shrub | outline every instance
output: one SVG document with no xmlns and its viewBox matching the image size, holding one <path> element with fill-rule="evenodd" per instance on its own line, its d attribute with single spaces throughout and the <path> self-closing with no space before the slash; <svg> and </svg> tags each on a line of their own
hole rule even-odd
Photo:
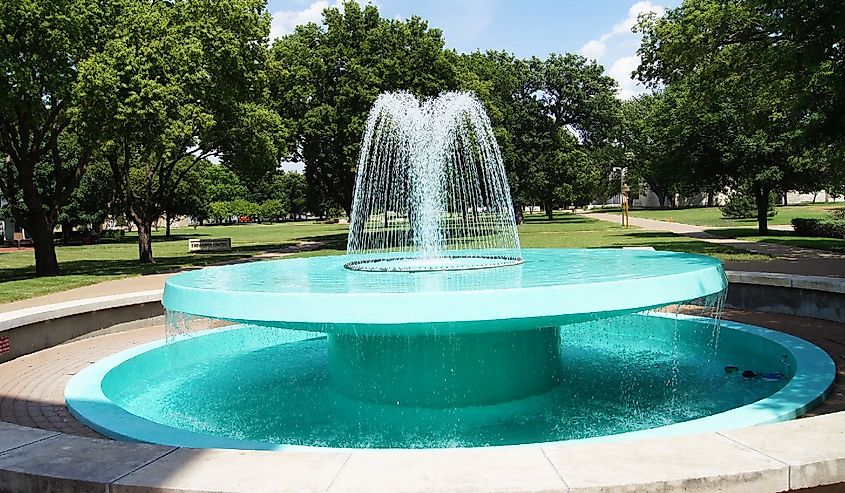
<svg viewBox="0 0 845 493">
<path fill-rule="evenodd" d="M 105 238 L 112 239 L 122 240 L 125 236 L 125 231 L 122 229 L 108 229 L 100 231 L 100 238 L 107 239 Z"/>
<path fill-rule="evenodd" d="M 753 219 L 757 218 L 757 213 L 755 200 L 752 194 L 743 189 L 739 189 L 732 194 L 725 205 L 720 208 L 722 213 L 723 217 L 731 219 Z M 769 194 L 767 213 L 767 217 L 774 217 L 777 213 L 775 206 L 775 202 L 776 198 L 774 193 Z"/>
<path fill-rule="evenodd" d="M 797 236 L 815 237 L 836 238 L 845 239 L 845 221 L 833 219 L 821 219 L 793 218 L 792 223 L 793 228 Z"/>
</svg>

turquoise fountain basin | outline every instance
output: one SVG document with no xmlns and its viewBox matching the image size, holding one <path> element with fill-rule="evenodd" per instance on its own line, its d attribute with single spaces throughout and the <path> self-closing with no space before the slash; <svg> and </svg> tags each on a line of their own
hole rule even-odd
<svg viewBox="0 0 845 493">
<path fill-rule="evenodd" d="M 728 284 L 720 262 L 710 257 L 669 252 L 549 249 L 523 250 L 524 264 L 498 268 L 425 272 L 363 272 L 345 268 L 348 256 L 320 257 L 233 265 L 184 273 L 168 279 L 164 294 L 170 343 L 154 343 L 107 358 L 75 376 L 65 390 L 68 407 L 83 421 L 108 436 L 180 446 L 271 449 L 295 446 L 339 448 L 402 448 L 508 446 L 645 433 L 671 433 L 753 425 L 798 416 L 822 397 L 833 382 L 833 364 L 824 352 L 801 340 L 756 327 L 727 323 L 720 329 L 713 319 L 685 317 L 647 311 L 693 300 L 719 300 Z M 742 377 L 743 370 L 775 378 Z M 462 251 L 466 255 L 491 253 Z"/>
<path fill-rule="evenodd" d="M 331 381 L 329 342 L 324 334 L 237 325 L 191 335 L 169 344 L 160 341 L 136 347 L 103 359 L 77 374 L 66 387 L 66 401 L 72 413 L 91 428 L 113 438 L 178 446 L 273 450 L 296 448 L 415 448 L 532 445 L 571 440 L 610 440 L 730 429 L 795 418 L 822 400 L 833 383 L 836 368 L 826 353 L 806 341 L 775 331 L 724 320 L 717 332 L 711 319 L 657 313 L 575 324 L 559 328 L 560 383 L 545 393 L 493 405 L 432 408 L 369 402 L 338 393 Z M 729 364 L 760 373 L 783 372 L 784 380 L 749 379 L 723 370 Z"/>
</svg>

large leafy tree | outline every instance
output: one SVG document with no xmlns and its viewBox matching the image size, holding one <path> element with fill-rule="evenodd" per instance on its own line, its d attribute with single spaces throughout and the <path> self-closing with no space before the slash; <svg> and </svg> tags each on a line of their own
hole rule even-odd
<svg viewBox="0 0 845 493">
<path fill-rule="evenodd" d="M 151 238 L 152 223 L 179 203 L 175 198 L 184 180 L 208 157 L 216 155 L 227 165 L 246 174 L 260 175 L 278 164 L 283 129 L 278 115 L 267 107 L 266 46 L 270 19 L 262 0 L 232 0 L 224 2 L 197 0 L 128 2 L 115 22 L 115 27 L 103 50 L 80 65 L 80 81 L 75 95 L 82 103 L 85 127 L 89 135 L 100 134 L 107 138 L 103 152 L 113 171 L 116 187 L 127 216 L 138 228 L 140 262 L 154 263 Z"/>
<path fill-rule="evenodd" d="M 635 181 L 643 181 L 658 198 L 660 205 L 674 205 L 674 194 L 688 196 L 703 192 L 711 194 L 722 189 L 720 166 L 724 143 L 718 139 L 730 135 L 721 118 L 681 84 L 676 84 L 670 87 L 651 94 L 641 95 L 623 103 L 622 143 L 628 159 L 630 177 Z"/>
<path fill-rule="evenodd" d="M 758 226 L 761 233 L 767 233 L 768 200 L 771 191 L 784 191 L 799 185 L 812 187 L 811 182 L 823 175 L 821 167 L 828 164 L 801 159 L 809 143 L 806 132 L 815 116 L 802 101 L 801 91 L 796 90 L 797 72 L 787 67 L 800 48 L 796 40 L 783 36 L 774 11 L 759 7 L 761 3 L 754 0 L 685 0 L 681 6 L 671 10 L 662 18 L 649 17 L 640 21 L 639 28 L 645 35 L 639 52 L 643 62 L 636 72 L 639 78 L 654 85 L 683 85 L 694 97 L 695 105 L 705 110 L 709 120 L 718 122 L 719 132 L 710 135 L 710 142 L 717 142 L 718 159 L 691 164 L 708 166 L 710 171 L 732 186 L 747 186 L 755 196 Z"/>
<path fill-rule="evenodd" d="M 57 221 L 61 224 L 63 235 L 68 235 L 74 226 L 89 227 L 95 232 L 99 233 L 103 224 L 110 215 L 117 215 L 122 212 L 116 200 L 111 170 L 107 162 L 94 160 L 88 167 L 80 183 L 62 209 Z"/>
<path fill-rule="evenodd" d="M 72 89 L 79 79 L 79 67 L 102 47 L 103 40 L 101 35 L 112 13 L 112 3 L 93 0 L 4 0 L 0 5 L 0 158 L 2 165 L 0 176 L 0 189 L 17 223 L 28 230 L 34 241 L 36 275 L 55 275 L 59 273 L 53 239 L 53 231 L 61 210 L 79 184 L 94 152 L 96 141 L 82 142 L 76 137 L 73 117 L 77 104 Z"/>
<path fill-rule="evenodd" d="M 484 53 L 476 52 L 460 56 L 459 75 L 462 88 L 476 93 L 482 100 L 491 119 L 495 135 L 501 150 L 511 192 L 517 222 L 523 222 L 523 207 L 533 201 L 538 177 L 534 165 L 554 151 L 554 143 L 549 140 L 547 131 L 550 121 L 544 114 L 542 101 L 536 96 L 540 83 L 540 78 L 527 61 L 503 51 L 489 51 Z"/>
<path fill-rule="evenodd" d="M 584 205 L 596 198 L 606 181 L 603 177 L 609 176 L 611 163 L 599 163 L 596 158 L 617 142 L 620 117 L 620 104 L 616 95 L 617 85 L 613 79 L 603 74 L 604 68 L 594 61 L 572 53 L 562 55 L 552 54 L 545 60 L 533 58 L 530 63 L 539 80 L 537 95 L 542 103 L 542 110 L 547 119 L 546 136 L 555 152 L 546 154 L 535 162 L 539 168 L 536 172 L 537 198 L 541 200 L 548 216 L 552 218 L 552 210 L 557 205 Z"/>
<path fill-rule="evenodd" d="M 456 86 L 455 56 L 445 51 L 441 31 L 428 27 L 426 22 L 417 17 L 404 21 L 381 18 L 376 7 L 369 5 L 363 8 L 353 1 L 346 1 L 341 9 L 329 8 L 323 12 L 323 25 L 309 24 L 297 27 L 295 32 L 276 41 L 272 49 L 272 96 L 276 109 L 293 131 L 289 159 L 304 163 L 311 204 L 335 203 L 349 213 L 353 199 L 357 159 L 368 110 L 380 92 L 390 90 L 406 90 L 421 96 L 432 96 Z"/>
<path fill-rule="evenodd" d="M 469 72 L 461 75 L 464 87 L 478 92 L 487 105 L 503 155 L 518 219 L 524 204 L 541 202 L 550 216 L 555 205 L 586 204 L 597 197 L 606 180 L 607 170 L 600 166 L 597 156 L 615 141 L 619 119 L 619 103 L 615 95 L 616 83 L 604 74 L 601 66 L 575 54 L 558 55 L 553 53 L 546 59 L 521 60 L 505 52 L 471 53 L 462 57 L 462 65 Z"/>
</svg>

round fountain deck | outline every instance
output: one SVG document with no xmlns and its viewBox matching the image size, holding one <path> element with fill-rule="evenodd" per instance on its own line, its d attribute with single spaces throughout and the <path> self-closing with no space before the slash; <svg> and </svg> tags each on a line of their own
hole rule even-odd
<svg viewBox="0 0 845 493">
<path fill-rule="evenodd" d="M 691 300 L 723 291 L 728 284 L 720 262 L 710 257 L 670 252 L 645 251 L 548 249 L 523 251 L 524 264 L 492 269 L 419 272 L 361 272 L 346 268 L 349 256 L 330 256 L 236 265 L 205 269 L 175 276 L 166 283 L 163 303 L 169 311 L 254 325 L 328 333 L 329 370 L 333 387 L 340 394 L 370 403 L 437 408 L 490 405 L 542 394 L 560 383 L 560 365 L 557 350 L 561 326 L 620 315 Z M 469 250 L 459 254 L 483 256 L 496 252 Z"/>
<path fill-rule="evenodd" d="M 726 288 L 727 281 L 720 261 L 711 257 L 671 252 L 609 249 L 523 249 L 524 264 L 492 269 L 403 273 L 361 272 L 343 268 L 350 258 L 343 255 L 251 263 L 209 268 L 177 275 L 167 281 L 162 304 L 170 311 L 269 326 L 333 333 L 349 333 L 359 335 L 451 335 L 534 329 L 623 314 L 694 299 L 720 292 Z"/>
</svg>

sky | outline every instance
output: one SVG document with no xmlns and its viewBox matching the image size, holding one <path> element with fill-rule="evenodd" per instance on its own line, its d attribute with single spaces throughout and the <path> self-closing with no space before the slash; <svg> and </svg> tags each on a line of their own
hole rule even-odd
<svg viewBox="0 0 845 493">
<path fill-rule="evenodd" d="M 620 88 L 619 96 L 627 99 L 646 90 L 629 77 L 640 61 L 635 53 L 639 45 L 639 37 L 630 31 L 639 13 L 652 11 L 659 14 L 680 4 L 680 0 L 406 0 L 358 0 L 361 4 L 372 3 L 378 7 L 382 16 L 403 19 L 417 15 L 428 21 L 430 26 L 442 29 L 447 48 L 453 48 L 460 52 L 495 50 L 506 50 L 520 57 L 537 56 L 544 59 L 549 53 L 576 52 L 599 61 L 605 68 L 606 73 L 618 81 Z M 322 10 L 329 6 L 339 6 L 342 0 L 270 0 L 268 7 L 273 16 L 271 39 L 292 32 L 295 25 L 310 22 L 320 22 Z"/>
</svg>

